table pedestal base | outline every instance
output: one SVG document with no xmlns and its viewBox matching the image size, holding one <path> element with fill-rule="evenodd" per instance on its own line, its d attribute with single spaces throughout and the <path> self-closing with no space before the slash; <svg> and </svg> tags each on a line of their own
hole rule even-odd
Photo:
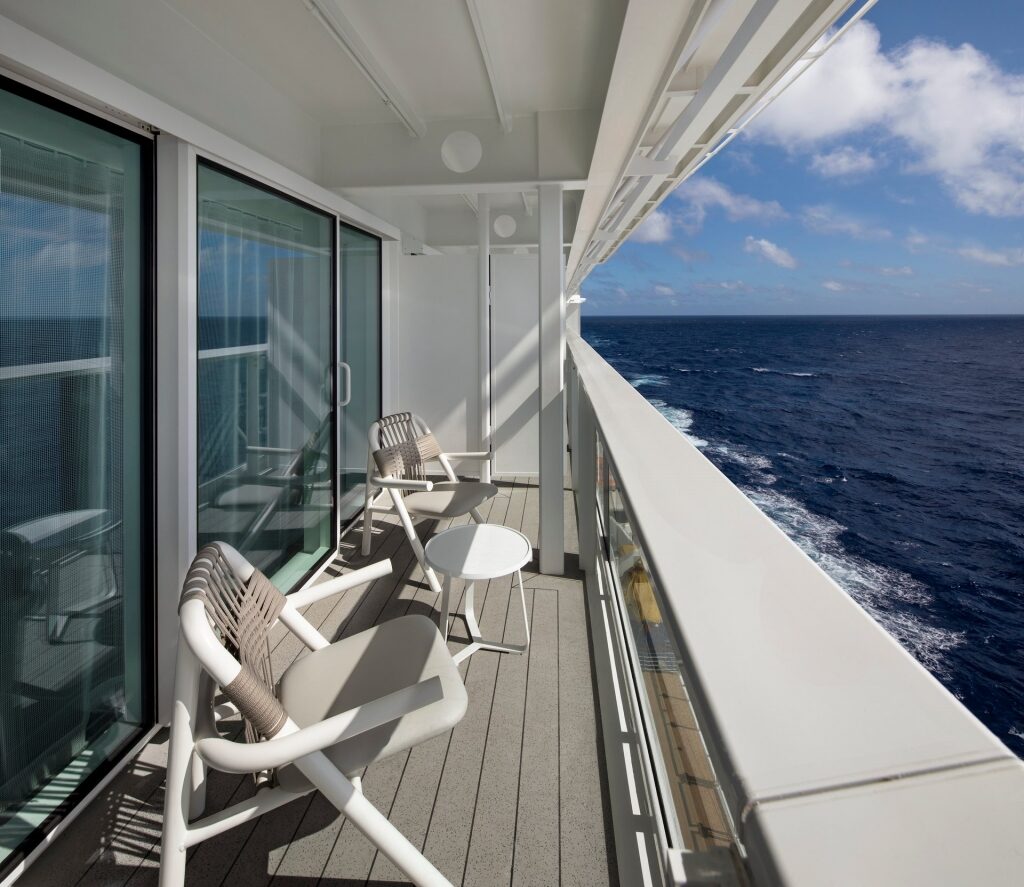
<svg viewBox="0 0 1024 887">
<path fill-rule="evenodd" d="M 481 636 L 480 629 L 475 612 L 474 599 L 474 583 L 470 582 L 466 587 L 464 616 L 471 642 L 463 649 L 453 655 L 453 661 L 457 664 L 482 649 L 506 653 L 514 653 L 521 654 L 529 648 L 529 628 L 521 570 L 517 570 L 516 574 L 520 593 L 526 637 L 526 644 L 509 644 L 485 639 Z M 443 586 L 441 606 L 439 610 L 439 628 L 447 641 L 451 612 L 451 576 L 446 576 Z"/>
</svg>

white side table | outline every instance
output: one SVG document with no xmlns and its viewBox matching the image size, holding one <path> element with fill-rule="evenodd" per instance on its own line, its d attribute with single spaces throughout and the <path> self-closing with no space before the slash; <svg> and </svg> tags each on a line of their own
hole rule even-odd
<svg viewBox="0 0 1024 887">
<path fill-rule="evenodd" d="M 425 546 L 426 561 L 434 570 L 444 575 L 441 605 L 438 616 L 440 630 L 447 641 L 450 618 L 452 577 L 456 577 L 469 581 L 465 594 L 465 619 L 470 635 L 470 644 L 454 656 L 453 660 L 458 663 L 481 649 L 495 650 L 500 652 L 521 653 L 529 647 L 529 630 L 521 568 L 532 559 L 532 544 L 522 533 L 504 526 L 488 524 L 470 524 L 451 528 L 432 537 Z M 514 572 L 517 576 L 522 605 L 526 639 L 526 644 L 508 644 L 482 639 L 474 608 L 474 581 L 494 579 Z"/>
</svg>

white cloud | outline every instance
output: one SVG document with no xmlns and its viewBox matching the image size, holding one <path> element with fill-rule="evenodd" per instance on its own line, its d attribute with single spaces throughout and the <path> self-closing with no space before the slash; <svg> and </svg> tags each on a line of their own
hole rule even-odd
<svg viewBox="0 0 1024 887">
<path fill-rule="evenodd" d="M 933 40 L 919 39 L 889 53 L 882 50 L 878 28 L 863 21 L 855 26 L 816 64 L 775 101 L 751 128 L 753 134 L 796 150 L 815 151 L 822 143 L 874 130 L 902 141 L 909 147 L 913 160 L 907 171 L 936 175 L 956 202 L 971 212 L 996 216 L 1024 216 L 1024 75 L 1004 71 L 995 61 L 968 44 L 955 47 Z"/>
<path fill-rule="evenodd" d="M 857 239 L 870 240 L 885 239 L 891 237 L 891 232 L 868 221 L 840 211 L 828 205 L 805 206 L 800 217 L 807 228 L 818 233 L 844 235 Z"/>
<path fill-rule="evenodd" d="M 766 239 L 758 239 L 748 235 L 744 243 L 744 251 L 765 259 L 781 267 L 792 269 L 797 267 L 797 261 L 787 250 Z"/>
<path fill-rule="evenodd" d="M 1024 265 L 1024 248 L 1012 248 L 999 250 L 975 245 L 964 247 L 958 250 L 958 254 L 973 261 L 999 267 L 1010 267 Z"/>
<path fill-rule="evenodd" d="M 822 285 L 825 289 L 834 292 L 841 292 L 847 288 L 838 281 L 832 280 L 825 280 Z"/>
<path fill-rule="evenodd" d="M 662 284 L 654 284 L 653 290 L 656 295 L 663 296 L 672 296 L 676 294 L 674 289 L 672 287 Z"/>
<path fill-rule="evenodd" d="M 811 170 L 823 177 L 830 178 L 852 178 L 864 175 L 876 169 L 879 164 L 876 158 L 868 151 L 858 150 L 849 146 L 844 146 L 827 153 L 819 153 L 814 155 L 811 161 Z"/>
<path fill-rule="evenodd" d="M 698 177 L 687 180 L 673 193 L 686 207 L 681 223 L 688 232 L 695 233 L 702 227 L 709 208 L 721 208 L 730 221 L 753 220 L 765 222 L 784 218 L 788 215 L 777 201 L 762 201 L 749 195 L 737 194 L 716 179 Z"/>
<path fill-rule="evenodd" d="M 671 240 L 672 220 L 668 214 L 659 210 L 654 210 L 632 233 L 629 239 L 636 243 L 663 243 Z"/>
<path fill-rule="evenodd" d="M 917 253 L 923 250 L 930 242 L 930 238 L 918 231 L 911 229 L 904 241 L 906 249 L 912 253 Z"/>
<path fill-rule="evenodd" d="M 884 276 L 892 277 L 909 276 L 913 276 L 913 269 L 909 266 L 890 267 L 884 266 L 879 268 L 879 272 Z"/>
</svg>

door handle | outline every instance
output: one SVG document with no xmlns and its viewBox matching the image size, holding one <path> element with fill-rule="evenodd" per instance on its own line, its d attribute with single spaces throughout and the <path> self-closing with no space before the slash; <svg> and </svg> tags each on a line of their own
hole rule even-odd
<svg viewBox="0 0 1024 887">
<path fill-rule="evenodd" d="M 345 407 L 350 403 L 352 394 L 351 379 L 351 368 L 347 362 L 339 360 L 338 367 L 344 371 L 344 378 L 343 397 L 338 403 L 338 407 Z"/>
</svg>

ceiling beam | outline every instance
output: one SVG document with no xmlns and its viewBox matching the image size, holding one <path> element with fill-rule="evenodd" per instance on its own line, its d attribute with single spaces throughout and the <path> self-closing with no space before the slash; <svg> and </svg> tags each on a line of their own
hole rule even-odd
<svg viewBox="0 0 1024 887">
<path fill-rule="evenodd" d="M 508 133 L 512 131 L 512 118 L 506 113 L 501 100 L 500 92 L 493 62 L 485 35 L 476 0 L 466 0 L 466 5 L 473 27 L 481 56 L 484 64 L 497 115 L 503 132 Z"/>
<path fill-rule="evenodd" d="M 399 119 L 412 136 L 420 138 L 426 133 L 426 125 L 408 100 L 400 91 L 387 74 L 350 20 L 344 14 L 337 0 L 305 0 L 306 7 L 342 48 L 373 87 L 384 103 Z"/>
</svg>

